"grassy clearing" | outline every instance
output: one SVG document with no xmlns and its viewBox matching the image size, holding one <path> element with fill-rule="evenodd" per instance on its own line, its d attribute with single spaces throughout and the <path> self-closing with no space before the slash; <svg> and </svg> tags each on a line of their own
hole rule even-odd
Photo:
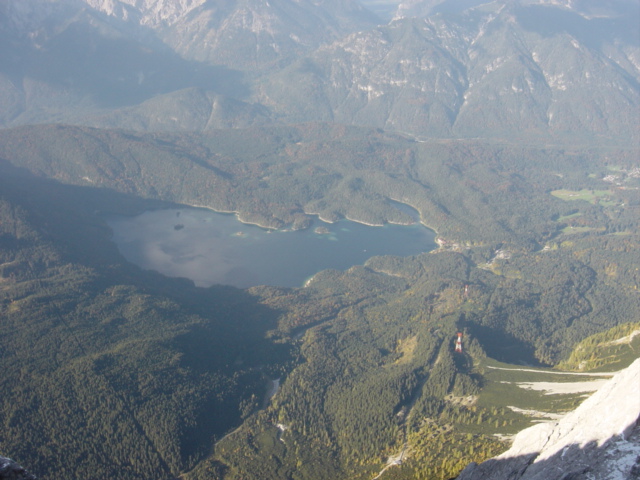
<svg viewBox="0 0 640 480">
<path fill-rule="evenodd" d="M 576 191 L 562 189 L 560 190 L 556 190 L 551 192 L 552 195 L 563 200 L 568 201 L 582 200 L 594 204 L 599 204 L 605 206 L 612 206 L 616 203 L 610 199 L 614 193 L 610 190 L 594 190 L 584 189 Z"/>
<path fill-rule="evenodd" d="M 568 220 L 576 218 L 582 216 L 582 213 L 580 212 L 575 212 L 575 213 L 563 216 L 558 217 L 556 221 L 558 223 L 563 223 L 567 221 Z"/>
<path fill-rule="evenodd" d="M 640 356 L 640 323 L 631 323 L 621 325 L 601 334 L 595 335 L 584 340 L 576 347 L 568 360 L 559 364 L 560 368 L 578 371 L 601 372 L 612 372 L 625 368 Z"/>
<path fill-rule="evenodd" d="M 631 323 L 618 326 L 606 332 L 589 337 L 576 346 L 570 358 L 555 369 L 512 365 L 500 362 L 489 358 L 484 359 L 477 368 L 482 375 L 484 384 L 476 403 L 477 408 L 489 410 L 502 419 L 500 425 L 492 423 L 478 425 L 479 431 L 486 434 L 509 434 L 541 421 L 553 420 L 555 414 L 564 414 L 580 405 L 593 392 L 584 390 L 592 389 L 599 386 L 616 372 L 628 366 L 636 359 L 640 357 L 640 323 Z"/>
<path fill-rule="evenodd" d="M 609 376 L 597 377 L 586 375 L 565 375 L 551 369 L 525 367 L 507 364 L 490 359 L 486 359 L 479 368 L 484 372 L 483 376 L 485 383 L 477 403 L 478 407 L 497 409 L 514 407 L 518 409 L 554 414 L 562 414 L 577 407 L 590 393 L 578 392 L 572 393 L 569 387 L 569 393 L 558 393 L 578 382 L 591 382 L 600 378 L 609 378 Z M 510 426 L 517 430 L 540 421 L 543 415 L 538 418 L 510 411 L 504 417 L 510 420 L 514 419 Z M 558 385 L 557 393 L 529 389 L 531 384 L 544 387 L 553 390 L 553 385 Z M 509 428 L 499 433 L 510 433 L 513 428 Z"/>
<path fill-rule="evenodd" d="M 582 226 L 578 227 L 574 226 L 568 226 L 562 229 L 562 234 L 567 235 L 578 234 L 588 232 L 601 232 L 605 231 L 605 227 L 592 227 Z"/>
</svg>

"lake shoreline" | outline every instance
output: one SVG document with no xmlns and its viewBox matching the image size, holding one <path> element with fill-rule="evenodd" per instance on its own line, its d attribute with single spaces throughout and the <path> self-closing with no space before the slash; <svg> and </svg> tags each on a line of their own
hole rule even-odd
<svg viewBox="0 0 640 480">
<path fill-rule="evenodd" d="M 110 215 L 106 222 L 114 233 L 112 238 L 122 255 L 130 262 L 148 270 L 155 270 L 167 276 L 188 278 L 201 287 L 222 284 L 245 288 L 263 285 L 292 288 L 308 286 L 317 273 L 327 270 L 346 270 L 357 265 L 364 265 L 372 256 L 409 256 L 430 252 L 437 248 L 434 231 L 419 223 L 406 225 L 387 223 L 384 228 L 369 228 L 378 226 L 348 218 L 328 223 L 317 217 L 306 229 L 290 230 L 265 228 L 254 222 L 246 222 L 235 212 L 223 212 L 200 205 L 174 205 L 169 208 L 150 210 L 136 216 Z"/>
</svg>

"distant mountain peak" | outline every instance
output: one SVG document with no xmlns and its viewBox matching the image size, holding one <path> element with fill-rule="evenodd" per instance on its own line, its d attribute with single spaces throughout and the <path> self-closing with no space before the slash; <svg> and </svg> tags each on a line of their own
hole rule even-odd
<svg viewBox="0 0 640 480">
<path fill-rule="evenodd" d="M 87 4 L 94 9 L 111 16 L 127 21 L 134 20 L 143 25 L 154 26 L 162 24 L 171 24 L 191 11 L 205 3 L 207 0 L 173 0 L 169 1 L 165 0 L 82 0 Z"/>
</svg>

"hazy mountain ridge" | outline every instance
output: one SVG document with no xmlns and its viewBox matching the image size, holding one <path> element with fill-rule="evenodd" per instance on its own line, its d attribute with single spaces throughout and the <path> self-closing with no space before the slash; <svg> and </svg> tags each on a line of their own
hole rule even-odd
<svg viewBox="0 0 640 480">
<path fill-rule="evenodd" d="M 153 97 L 137 105 L 115 110 L 92 114 L 82 118 L 82 122 L 104 128 L 125 128 L 138 131 L 205 131 L 213 129 L 240 128 L 273 123 L 269 110 L 263 105 L 245 102 L 197 87 L 191 87 Z"/>
<path fill-rule="evenodd" d="M 439 15 L 422 20 L 404 18 L 374 30 L 356 34 L 319 50 L 306 60 L 273 77 L 264 89 L 264 102 L 283 112 L 295 112 L 293 118 L 303 118 L 311 112 L 320 118 L 409 132 L 417 135 L 434 136 L 442 135 L 485 136 L 523 134 L 581 135 L 592 134 L 637 137 L 638 111 L 640 107 L 640 90 L 638 82 L 638 43 L 626 44 L 615 37 L 597 36 L 597 28 L 590 37 L 585 36 L 592 23 L 575 13 L 567 12 L 569 21 L 578 21 L 580 29 L 556 30 L 554 24 L 546 31 L 534 31 L 529 17 L 550 17 L 558 13 L 556 8 L 546 6 L 497 3 L 466 11 L 461 17 Z M 292 78 L 318 92 L 308 96 L 308 89 L 302 90 L 299 96 L 285 86 Z"/>
<path fill-rule="evenodd" d="M 19 124 L 59 122 L 105 126 L 113 125 L 113 117 L 104 121 L 95 120 L 114 113 L 121 128 L 154 128 L 154 108 L 139 104 L 153 97 L 195 87 L 213 95 L 232 97 L 236 104 L 248 98 L 248 84 L 240 70 L 271 68 L 311 50 L 323 42 L 333 40 L 354 29 L 374 25 L 377 19 L 353 1 L 311 2 L 295 2 L 291 0 L 190 3 L 160 2 L 88 2 L 66 0 L 62 2 L 46 2 L 40 9 L 38 3 L 9 1 L 2 6 L 4 15 L 0 20 L 0 34 L 4 40 L 0 52 L 0 103 L 3 107 L 0 122 L 4 124 Z M 196 115 L 198 126 L 244 126 L 234 119 L 235 112 L 226 112 L 224 117 L 210 124 L 207 117 Z M 194 117 L 187 106 L 177 109 L 163 108 L 157 116 Z M 123 105 L 136 105 L 144 120 L 127 119 L 127 111 L 113 112 Z M 192 129 L 194 123 L 169 121 L 167 128 Z"/>
<path fill-rule="evenodd" d="M 3 61 L 0 67 L 0 81 L 4 87 L 0 91 L 3 121 L 20 124 L 61 122 L 78 124 L 91 123 L 91 118 L 114 113 L 121 107 L 144 104 L 145 101 L 191 87 L 208 92 L 211 99 L 217 95 L 240 97 L 246 96 L 246 89 L 240 73 L 217 66 L 204 65 L 186 60 L 154 41 L 133 35 L 121 21 L 111 19 L 86 7 L 80 9 L 76 3 L 65 4 L 73 15 L 66 17 L 57 10 L 46 18 L 45 23 L 16 34 L 8 17 L 4 21 L 7 44 L 0 51 Z M 161 115 L 166 117 L 169 112 L 193 116 L 188 106 L 175 110 L 166 107 Z M 127 121 L 122 121 L 118 126 L 127 127 Z M 146 116 L 153 115 L 153 109 L 149 109 Z M 133 117 L 131 128 L 137 126 Z M 190 128 L 187 123 L 180 128 Z"/>
<path fill-rule="evenodd" d="M 328 121 L 377 127 L 430 137 L 547 137 L 592 140 L 595 136 L 636 142 L 640 107 L 640 40 L 632 21 L 638 8 L 627 2 L 611 2 L 607 15 L 589 16 L 583 12 L 596 8 L 587 2 L 494 2 L 467 9 L 478 2 L 444 2 L 436 5 L 444 11 L 424 18 L 399 17 L 388 25 L 374 26 L 377 20 L 352 1 L 312 2 L 241 0 L 234 2 L 83 2 L 71 0 L 48 4 L 36 15 L 30 3 L 8 2 L 4 7 L 9 14 L 0 33 L 6 40 L 0 51 L 0 100 L 3 125 L 54 122 L 150 130 L 203 130 L 275 122 Z M 456 13 L 444 12 L 446 4 Z"/>
<path fill-rule="evenodd" d="M 354 0 L 315 1 L 311 0 L 245 0 L 221 1 L 183 0 L 179 2 L 119 0 L 85 0 L 88 5 L 112 17 L 151 28 L 160 39 L 188 59 L 249 70 L 269 70 L 324 43 L 339 37 L 357 28 L 369 28 L 379 20 Z"/>
<path fill-rule="evenodd" d="M 153 27 L 161 25 L 169 25 L 177 21 L 186 15 L 194 9 L 204 4 L 208 0 L 177 0 L 171 1 L 141 0 L 80 0 L 93 8 L 108 15 L 119 19 Z"/>
<path fill-rule="evenodd" d="M 551 6 L 576 12 L 587 18 L 600 17 L 616 17 L 638 8 L 633 4 L 633 0 L 517 0 L 522 5 L 534 5 Z M 406 0 L 397 3 L 395 18 L 414 17 L 424 17 L 437 13 L 458 13 L 466 9 L 497 2 L 482 0 Z"/>
</svg>

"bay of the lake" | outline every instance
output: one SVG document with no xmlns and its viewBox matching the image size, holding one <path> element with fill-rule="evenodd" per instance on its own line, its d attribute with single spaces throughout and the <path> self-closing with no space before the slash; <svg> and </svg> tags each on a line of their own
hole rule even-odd
<svg viewBox="0 0 640 480">
<path fill-rule="evenodd" d="M 113 232 L 113 240 L 127 260 L 145 269 L 155 270 L 168 276 L 190 278 L 197 286 L 206 287 L 216 284 L 224 284 L 244 288 L 260 285 L 299 287 L 309 278 L 321 270 L 330 269 L 344 270 L 363 263 L 372 256 L 381 255 L 408 256 L 430 251 L 435 248 L 435 233 L 418 223 L 407 226 L 389 224 L 381 227 L 374 227 L 346 220 L 330 224 L 317 220 L 309 229 L 294 231 L 273 231 L 240 222 L 235 215 L 218 213 L 207 209 L 183 208 L 148 211 L 136 216 L 110 216 L 106 219 Z"/>
</svg>

